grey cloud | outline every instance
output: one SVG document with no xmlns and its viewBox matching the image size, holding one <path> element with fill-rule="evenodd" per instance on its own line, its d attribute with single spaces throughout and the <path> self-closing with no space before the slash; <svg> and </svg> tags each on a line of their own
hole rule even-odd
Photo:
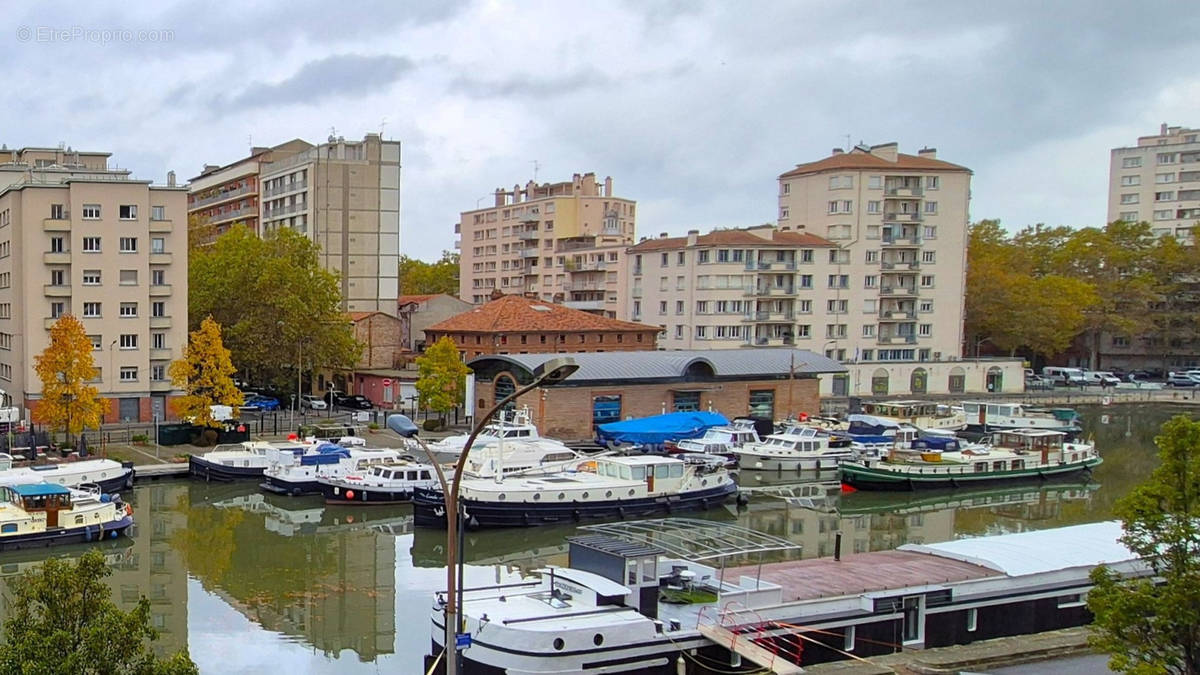
<svg viewBox="0 0 1200 675">
<path fill-rule="evenodd" d="M 566 96 L 584 90 L 602 88 L 612 83 L 609 77 L 592 68 L 585 68 L 575 72 L 556 77 L 533 77 L 526 75 L 518 75 L 498 80 L 485 80 L 467 76 L 461 76 L 450 81 L 449 90 L 453 93 L 458 93 L 474 98 L 493 98 Z"/>
<path fill-rule="evenodd" d="M 347 54 L 331 56 L 320 60 L 308 62 L 291 76 L 277 83 L 253 83 L 231 100 L 215 99 L 213 107 L 218 109 L 279 106 L 294 103 L 312 103 L 336 96 L 360 95 L 379 90 L 413 71 L 415 67 L 410 59 L 387 55 L 368 56 Z"/>
</svg>

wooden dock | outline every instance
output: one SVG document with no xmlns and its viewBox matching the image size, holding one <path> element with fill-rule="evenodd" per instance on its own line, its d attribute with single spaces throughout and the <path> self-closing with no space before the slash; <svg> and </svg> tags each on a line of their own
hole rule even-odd
<svg viewBox="0 0 1200 675">
<path fill-rule="evenodd" d="M 158 464 L 140 465 L 134 467 L 134 477 L 135 483 L 148 480 L 156 480 L 168 478 L 184 478 L 188 476 L 189 467 L 187 463 L 162 463 Z"/>
</svg>

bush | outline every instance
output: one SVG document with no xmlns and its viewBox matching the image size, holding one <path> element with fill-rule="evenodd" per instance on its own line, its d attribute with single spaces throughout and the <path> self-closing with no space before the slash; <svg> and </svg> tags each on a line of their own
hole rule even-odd
<svg viewBox="0 0 1200 675">
<path fill-rule="evenodd" d="M 198 447 L 209 447 L 216 444 L 218 437 L 218 432 L 215 430 L 210 428 L 206 428 L 201 431 L 192 440 L 192 444 Z"/>
<path fill-rule="evenodd" d="M 149 443 L 150 437 L 146 434 L 133 434 L 131 437 L 131 443 Z"/>
<path fill-rule="evenodd" d="M 442 426 L 442 421 L 439 419 L 430 418 L 425 420 L 422 424 L 423 430 L 428 431 L 435 431 L 439 430 Z"/>
<path fill-rule="evenodd" d="M 380 427 L 378 423 L 374 422 L 370 422 L 368 425 L 368 429 L 375 431 L 379 429 Z"/>
</svg>

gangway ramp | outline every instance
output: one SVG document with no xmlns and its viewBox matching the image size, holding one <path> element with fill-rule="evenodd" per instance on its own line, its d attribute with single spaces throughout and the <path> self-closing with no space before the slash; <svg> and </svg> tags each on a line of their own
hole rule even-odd
<svg viewBox="0 0 1200 675">
<path fill-rule="evenodd" d="M 711 623 L 702 623 L 697 627 L 701 634 L 716 644 L 726 648 L 759 665 L 770 670 L 778 675 L 791 675 L 805 672 L 800 666 L 788 661 L 781 656 L 759 645 L 747 636 L 733 632 L 722 626 Z"/>
</svg>

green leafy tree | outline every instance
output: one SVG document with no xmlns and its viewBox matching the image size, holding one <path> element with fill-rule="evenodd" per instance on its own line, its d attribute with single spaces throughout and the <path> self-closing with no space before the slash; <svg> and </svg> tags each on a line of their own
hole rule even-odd
<svg viewBox="0 0 1200 675">
<path fill-rule="evenodd" d="M 304 363 L 336 369 L 352 368 L 362 351 L 343 307 L 342 292 L 338 276 L 320 267 L 317 244 L 289 228 L 282 228 L 263 238 L 237 224 L 211 244 L 194 252 L 189 259 L 189 325 L 193 330 L 209 315 L 223 327 L 223 340 L 244 379 L 285 388 L 296 383 L 299 355 L 303 355 Z"/>
<path fill-rule="evenodd" d="M 243 395 L 234 384 L 232 377 L 236 370 L 232 363 L 230 352 L 222 343 L 221 328 L 211 317 L 206 317 L 197 330 L 192 332 L 183 358 L 170 363 L 170 372 L 173 385 L 184 390 L 186 394 L 175 399 L 174 404 L 177 414 L 202 426 L 215 426 L 211 405 L 240 406 L 243 402 Z"/>
<path fill-rule="evenodd" d="M 93 359 L 93 346 L 81 321 L 72 315 L 67 314 L 60 317 L 51 327 L 49 344 L 35 359 L 34 369 L 42 383 L 42 397 L 35 410 L 35 420 L 47 425 L 54 430 L 65 430 L 70 435 L 77 435 L 86 427 L 99 428 L 105 403 L 97 388 L 87 383 L 96 379 L 99 374 Z"/>
<path fill-rule="evenodd" d="M 20 584 L 13 585 L 16 596 L 8 619 L 4 622 L 5 640 L 0 649 L 0 672 L 25 675 L 188 675 L 199 672 L 185 650 L 163 660 L 156 658 L 149 644 L 159 635 L 150 624 L 150 602 L 143 596 L 137 607 L 127 613 L 120 610 L 110 599 L 111 591 L 102 580 L 111 573 L 99 550 L 91 549 L 74 564 L 58 558 L 48 559 L 41 568 L 25 573 Z"/>
<path fill-rule="evenodd" d="M 1153 576 L 1124 580 L 1104 565 L 1092 572 L 1094 587 L 1088 594 L 1088 606 L 1095 616 L 1092 645 L 1110 654 L 1109 666 L 1120 672 L 1143 674 L 1174 673 L 1190 675 L 1200 674 L 1200 424 L 1181 414 L 1166 423 L 1157 439 L 1160 463 L 1148 480 L 1117 502 L 1114 511 L 1123 523 L 1122 543 L 1152 567 Z"/>
<path fill-rule="evenodd" d="M 436 412 L 444 419 L 445 415 L 456 407 L 463 404 L 465 393 L 465 377 L 471 371 L 461 359 L 456 344 L 448 337 L 443 337 L 433 345 L 427 348 L 424 354 L 416 359 L 418 367 L 418 379 L 415 385 L 423 405 Z"/>
<path fill-rule="evenodd" d="M 431 263 L 401 255 L 399 266 L 399 273 L 401 294 L 407 295 L 418 294 L 446 294 L 457 297 L 459 290 L 459 253 L 444 251 L 438 261 Z"/>
</svg>

